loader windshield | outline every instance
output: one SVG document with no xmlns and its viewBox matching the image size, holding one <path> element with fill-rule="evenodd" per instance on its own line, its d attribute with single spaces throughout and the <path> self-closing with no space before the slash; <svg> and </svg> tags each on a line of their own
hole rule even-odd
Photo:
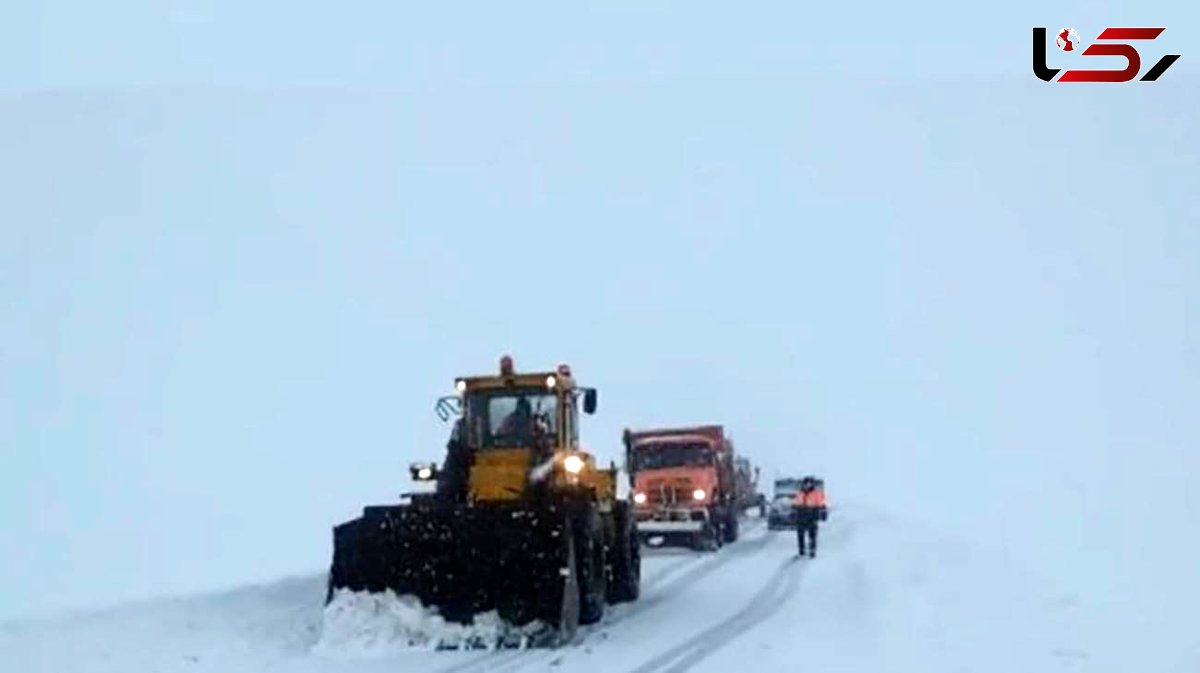
<svg viewBox="0 0 1200 673">
<path fill-rule="evenodd" d="M 637 446 L 634 453 L 635 470 L 646 470 L 679 467 L 704 467 L 713 465 L 713 452 L 708 444 L 698 443 L 648 443 Z"/>
<path fill-rule="evenodd" d="M 471 429 L 471 443 L 478 448 L 505 447 L 524 447 L 533 445 L 539 437 L 555 438 L 558 428 L 558 401 L 557 396 L 542 389 L 531 390 L 507 389 L 505 390 L 473 393 L 467 397 L 467 415 Z"/>
</svg>

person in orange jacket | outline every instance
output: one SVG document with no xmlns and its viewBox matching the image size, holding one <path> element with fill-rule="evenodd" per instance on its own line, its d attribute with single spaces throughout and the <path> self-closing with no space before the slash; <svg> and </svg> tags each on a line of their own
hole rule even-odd
<svg viewBox="0 0 1200 673">
<path fill-rule="evenodd" d="M 806 553 L 806 545 L 809 558 L 815 557 L 819 522 L 827 519 L 827 505 L 823 487 L 813 476 L 806 476 L 801 481 L 800 488 L 793 497 L 799 553 L 802 558 Z"/>
</svg>

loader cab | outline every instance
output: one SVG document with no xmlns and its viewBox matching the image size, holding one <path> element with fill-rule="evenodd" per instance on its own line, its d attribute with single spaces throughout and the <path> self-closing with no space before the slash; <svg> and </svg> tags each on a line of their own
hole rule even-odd
<svg viewBox="0 0 1200 673">
<path fill-rule="evenodd" d="M 573 444 L 571 437 L 559 437 L 559 430 L 565 425 L 571 425 L 570 420 L 562 424 L 560 417 L 560 395 L 542 388 L 532 389 L 527 388 L 477 391 L 464 396 L 469 445 L 480 450 L 499 448 L 515 448 L 548 444 L 556 446 Z"/>
<path fill-rule="evenodd" d="M 540 470 L 556 474 L 565 471 L 568 477 L 579 477 L 585 466 L 594 471 L 594 459 L 579 450 L 579 410 L 592 414 L 596 407 L 596 391 L 576 385 L 569 367 L 561 365 L 553 371 L 533 373 L 514 372 L 511 359 L 505 356 L 496 375 L 459 378 L 455 383 L 457 395 L 439 401 L 438 412 L 446 418 L 452 413 L 461 417 L 461 443 L 469 457 L 469 497 L 473 500 L 515 500 L 527 496 L 532 482 L 539 481 Z"/>
<path fill-rule="evenodd" d="M 533 448 L 541 452 L 579 449 L 579 391 L 571 388 L 556 389 L 544 387 L 508 386 L 501 388 L 484 388 L 466 391 L 462 396 L 463 440 L 474 452 L 518 448 Z"/>
</svg>

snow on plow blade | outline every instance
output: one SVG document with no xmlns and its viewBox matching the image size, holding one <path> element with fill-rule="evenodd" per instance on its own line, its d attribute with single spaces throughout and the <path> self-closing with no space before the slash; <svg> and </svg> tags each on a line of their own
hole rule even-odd
<svg viewBox="0 0 1200 673">
<path fill-rule="evenodd" d="M 552 508 L 536 511 L 530 507 L 490 505 L 481 507 L 433 502 L 406 505 L 366 507 L 363 516 L 334 528 L 334 553 L 329 580 L 328 602 L 337 590 L 384 592 L 416 596 L 425 607 L 434 609 L 448 622 L 470 624 L 477 615 L 495 610 L 503 620 L 523 632 L 531 645 L 552 645 L 571 639 L 578 623 L 578 588 L 572 568 L 574 551 L 564 515 Z"/>
</svg>

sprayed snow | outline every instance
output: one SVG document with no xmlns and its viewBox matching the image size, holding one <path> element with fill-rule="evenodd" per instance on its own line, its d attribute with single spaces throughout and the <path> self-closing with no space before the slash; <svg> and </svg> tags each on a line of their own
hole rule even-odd
<svg viewBox="0 0 1200 673">
<path fill-rule="evenodd" d="M 532 468 L 529 474 L 530 480 L 535 483 L 543 481 L 550 475 L 554 467 L 554 460 L 550 459 Z"/>
<path fill-rule="evenodd" d="M 466 625 L 448 622 L 434 610 L 424 606 L 413 596 L 400 596 L 389 590 L 383 593 L 356 592 L 340 589 L 325 609 L 322 636 L 313 649 L 314 654 L 325 657 L 374 659 L 387 658 L 415 649 L 434 649 L 441 644 L 455 644 L 479 642 L 491 645 L 503 638 L 519 637 L 539 628 L 536 624 L 521 629 L 508 624 L 494 611 L 474 616 L 474 624 Z"/>
</svg>

